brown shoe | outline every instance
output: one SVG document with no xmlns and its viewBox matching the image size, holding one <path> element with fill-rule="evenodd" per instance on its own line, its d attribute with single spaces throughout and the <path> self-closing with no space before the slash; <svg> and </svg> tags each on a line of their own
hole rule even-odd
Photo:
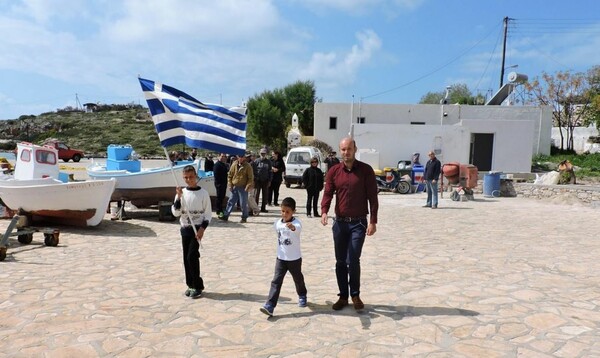
<svg viewBox="0 0 600 358">
<path fill-rule="evenodd" d="M 339 298 L 337 302 L 332 305 L 333 310 L 340 310 L 344 307 L 348 305 L 348 299 Z"/>
<path fill-rule="evenodd" d="M 355 296 L 353 297 L 352 298 L 353 305 L 355 309 L 356 310 L 360 310 L 364 308 L 364 304 L 361 300 L 359 296 Z"/>
</svg>

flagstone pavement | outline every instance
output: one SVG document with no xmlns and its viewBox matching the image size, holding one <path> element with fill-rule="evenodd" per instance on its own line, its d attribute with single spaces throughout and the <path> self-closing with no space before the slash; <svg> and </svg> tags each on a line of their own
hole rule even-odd
<svg viewBox="0 0 600 358">
<path fill-rule="evenodd" d="M 475 201 L 457 202 L 442 198 L 438 210 L 423 208 L 425 194 L 380 194 L 380 212 L 377 233 L 366 240 L 362 256 L 362 295 L 366 308 L 358 313 L 350 306 L 334 312 L 330 305 L 337 299 L 331 226 L 322 226 L 317 218 L 305 217 L 305 190 L 282 187 L 282 195 L 295 197 L 299 205 L 297 213 L 302 222 L 303 269 L 308 289 L 308 308 L 299 308 L 291 276 L 286 276 L 279 304 L 272 319 L 258 311 L 267 295 L 275 261 L 276 241 L 271 223 L 279 216 L 275 207 L 241 225 L 238 211 L 226 223 L 213 219 L 203 241 L 201 267 L 206 289 L 201 298 L 194 300 L 185 297 L 180 241 L 177 222 L 159 222 L 157 210 L 131 210 L 129 221 L 105 221 L 95 228 L 62 227 L 58 247 L 44 247 L 42 234 L 34 234 L 34 242 L 25 246 L 12 239 L 6 259 L 0 263 L 0 357 L 472 357 L 600 357 L 600 213 L 599 208 L 557 204 L 520 198 L 486 198 L 477 195 Z M 4 233 L 9 220 L 0 220 L 0 233 Z"/>
</svg>

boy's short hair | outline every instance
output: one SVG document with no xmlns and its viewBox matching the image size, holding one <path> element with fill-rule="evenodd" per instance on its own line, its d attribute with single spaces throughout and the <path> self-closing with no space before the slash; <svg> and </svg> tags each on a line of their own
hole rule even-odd
<svg viewBox="0 0 600 358">
<path fill-rule="evenodd" d="M 296 202 L 294 199 L 290 197 L 287 197 L 283 199 L 281 203 L 281 206 L 289 207 L 291 209 L 295 211 L 296 209 Z"/>
<path fill-rule="evenodd" d="M 196 173 L 196 168 L 192 165 L 187 165 L 183 168 L 183 172 L 186 173 L 187 173 L 191 172 Z"/>
</svg>

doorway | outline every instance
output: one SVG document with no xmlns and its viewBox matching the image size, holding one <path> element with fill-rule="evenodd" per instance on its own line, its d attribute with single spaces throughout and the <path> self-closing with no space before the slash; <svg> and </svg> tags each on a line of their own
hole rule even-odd
<svg viewBox="0 0 600 358">
<path fill-rule="evenodd" d="M 486 171 L 490 171 L 492 168 L 493 151 L 494 137 L 494 133 L 472 133 L 471 136 L 470 150 L 470 154 L 469 163 L 475 165 L 478 169 L 479 172 Z"/>
</svg>

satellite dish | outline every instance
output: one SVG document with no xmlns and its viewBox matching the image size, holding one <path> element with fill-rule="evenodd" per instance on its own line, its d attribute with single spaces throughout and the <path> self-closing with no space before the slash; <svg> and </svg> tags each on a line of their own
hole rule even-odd
<svg viewBox="0 0 600 358">
<path fill-rule="evenodd" d="M 528 76 L 524 74 L 520 74 L 515 72 L 512 72 L 508 74 L 508 81 L 512 83 L 523 83 L 528 81 Z"/>
</svg>

